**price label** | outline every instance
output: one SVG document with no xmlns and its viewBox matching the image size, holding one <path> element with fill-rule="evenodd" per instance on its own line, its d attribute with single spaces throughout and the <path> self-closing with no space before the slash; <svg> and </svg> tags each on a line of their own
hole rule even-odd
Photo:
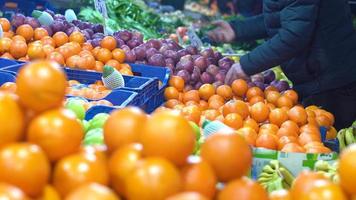
<svg viewBox="0 0 356 200">
<path fill-rule="evenodd" d="M 96 10 L 102 14 L 104 18 L 108 18 L 107 10 L 105 0 L 94 0 L 95 8 Z"/>
<path fill-rule="evenodd" d="M 188 30 L 188 34 L 187 32 L 191 45 L 197 47 L 199 50 L 203 45 L 203 44 L 201 40 L 198 36 L 193 28 L 194 27 L 190 27 Z"/>
</svg>

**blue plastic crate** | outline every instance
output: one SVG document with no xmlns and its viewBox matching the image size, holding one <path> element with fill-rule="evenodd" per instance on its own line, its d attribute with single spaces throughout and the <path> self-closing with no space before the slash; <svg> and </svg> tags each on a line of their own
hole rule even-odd
<svg viewBox="0 0 356 200">
<path fill-rule="evenodd" d="M 85 120 L 91 120 L 96 115 L 100 113 L 105 113 L 109 114 L 114 110 L 116 109 L 126 107 L 124 106 L 113 107 L 109 106 L 99 105 L 98 106 L 94 106 L 88 109 L 86 113 Z"/>
<path fill-rule="evenodd" d="M 5 68 L 3 67 L 7 67 L 18 64 L 19 63 L 15 60 L 12 60 L 8 59 L 0 58 L 0 69 Z"/>
<path fill-rule="evenodd" d="M 339 141 L 336 139 L 332 139 L 330 140 L 326 139 L 327 132 L 327 128 L 325 127 L 320 127 L 321 138 L 324 145 L 330 149 L 335 152 L 339 152 Z"/>
<path fill-rule="evenodd" d="M 142 107 L 147 113 L 150 113 L 163 104 L 165 100 L 164 95 L 164 91 L 168 84 L 171 72 L 169 68 L 151 66 L 138 64 L 129 64 L 132 68 L 134 75 L 148 77 L 155 77 L 159 79 L 161 83 L 159 90 L 149 99 L 148 99 Z"/>
<path fill-rule="evenodd" d="M 119 89 L 122 90 L 133 91 L 137 93 L 138 102 L 137 106 L 143 105 L 147 100 L 151 98 L 153 94 L 157 93 L 158 89 L 158 78 L 151 78 L 132 76 L 123 76 L 125 83 L 125 87 Z M 67 75 L 68 80 L 76 80 L 83 84 L 92 84 L 101 79 L 102 73 L 91 71 L 87 71 L 67 68 L 63 68 Z M 4 70 L 10 71 L 16 74 L 23 64 L 19 64 L 1 68 Z"/>
<path fill-rule="evenodd" d="M 4 71 L 5 72 L 0 72 L 0 86 L 5 83 L 8 82 L 15 82 L 16 78 L 13 74 L 8 73 Z"/>
</svg>

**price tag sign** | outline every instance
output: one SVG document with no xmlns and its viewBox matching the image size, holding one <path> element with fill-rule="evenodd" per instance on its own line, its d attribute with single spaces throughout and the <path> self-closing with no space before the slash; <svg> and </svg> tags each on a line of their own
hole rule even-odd
<svg viewBox="0 0 356 200">
<path fill-rule="evenodd" d="M 107 11 L 106 4 L 105 0 L 94 0 L 95 9 L 100 13 L 101 13 L 104 19 L 104 32 L 105 36 L 107 34 L 106 21 L 106 20 L 108 17 Z"/>
<path fill-rule="evenodd" d="M 192 46 L 194 46 L 198 48 L 199 50 L 203 45 L 203 44 L 201 40 L 196 33 L 192 26 L 189 28 L 187 33 Z"/>
<path fill-rule="evenodd" d="M 96 10 L 102 14 L 104 18 L 108 18 L 107 10 L 105 0 L 94 0 L 95 8 Z"/>
</svg>

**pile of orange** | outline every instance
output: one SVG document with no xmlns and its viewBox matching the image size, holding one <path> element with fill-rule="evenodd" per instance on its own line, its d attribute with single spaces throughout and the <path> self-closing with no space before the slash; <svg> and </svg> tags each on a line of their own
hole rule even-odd
<svg viewBox="0 0 356 200">
<path fill-rule="evenodd" d="M 125 64 L 125 53 L 122 49 L 116 48 L 117 44 L 115 38 L 111 36 L 107 36 L 103 38 L 99 47 L 94 48 L 90 43 L 86 42 L 84 35 L 78 31 L 74 31 L 70 36 L 63 32 L 57 32 L 51 38 L 44 28 L 39 28 L 33 29 L 30 25 L 26 24 L 20 26 L 13 32 L 9 29 L 11 28 L 10 23 L 6 18 L 0 18 L 1 24 L 4 31 L 4 37 L 0 39 L 0 57 L 10 59 L 16 59 L 22 61 L 27 61 L 39 59 L 46 59 L 58 62 L 59 64 L 68 66 L 69 67 L 89 70 L 102 71 L 104 65 L 109 65 L 117 69 L 121 73 L 125 75 L 133 75 L 131 68 L 128 64 Z"/>
<path fill-rule="evenodd" d="M 0 91 L 0 197 L 6 199 L 37 199 L 52 200 L 63 199 L 67 200 L 90 199 L 118 200 L 122 199 L 135 200 L 246 200 L 255 199 L 264 200 L 291 199 L 335 199 L 346 200 L 346 194 L 354 199 L 356 194 L 354 183 L 356 176 L 355 167 L 356 145 L 350 146 L 342 153 L 339 163 L 340 185 L 333 184 L 321 174 L 313 173 L 303 173 L 297 178 L 290 191 L 280 191 L 269 195 L 260 184 L 245 177 L 251 167 L 252 161 L 252 153 L 249 145 L 243 137 L 232 130 L 221 131 L 207 138 L 201 149 L 201 157 L 191 157 L 196 141 L 196 135 L 188 120 L 183 117 L 179 111 L 171 110 L 160 110 L 149 116 L 138 108 L 129 107 L 112 112 L 103 127 L 104 141 L 103 146 L 82 146 L 84 131 L 82 126 L 73 113 L 63 108 L 62 103 L 68 83 L 60 66 L 54 62 L 38 61 L 27 65 L 20 70 L 16 83 L 16 93 Z M 269 131 L 274 129 L 277 125 L 268 124 L 263 126 L 250 127 L 267 130 L 266 135 L 270 135 Z M 252 125 L 249 112 L 238 110 L 241 118 L 247 113 L 245 122 Z M 287 123 L 297 125 L 303 121 L 298 117 L 298 122 L 290 122 L 295 119 L 291 113 L 291 121 L 282 123 L 281 127 Z M 304 125 L 302 133 L 308 133 L 308 125 Z M 217 186 L 218 182 L 225 183 L 223 188 Z M 263 119 L 258 116 L 254 121 Z"/>
<path fill-rule="evenodd" d="M 184 91 L 185 85 L 183 79 L 177 76 L 172 76 L 169 82 L 169 86 L 164 93 L 166 100 L 165 107 L 178 110 L 189 120 L 201 125 L 203 119 L 214 120 L 219 120 L 235 130 L 239 134 L 243 136 L 251 146 L 258 147 L 287 152 L 320 153 L 328 153 L 332 151 L 324 146 L 321 140 L 320 127 L 322 126 L 328 128 L 327 139 L 332 139 L 336 137 L 336 131 L 333 126 L 334 122 L 334 116 L 329 112 L 315 106 L 311 106 L 306 108 L 298 104 L 298 94 L 293 90 L 288 90 L 282 93 L 272 86 L 267 87 L 264 91 L 257 87 L 248 87 L 247 82 L 241 79 L 235 80 L 231 86 L 227 85 L 223 85 L 216 88 L 211 84 L 204 84 L 197 90 Z"/>
</svg>

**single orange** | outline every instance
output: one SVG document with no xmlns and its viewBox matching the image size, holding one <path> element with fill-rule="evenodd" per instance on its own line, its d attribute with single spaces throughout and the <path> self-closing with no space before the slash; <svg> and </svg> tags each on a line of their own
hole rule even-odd
<svg viewBox="0 0 356 200">
<path fill-rule="evenodd" d="M 241 128 L 237 130 L 237 134 L 241 135 L 245 139 L 248 144 L 254 147 L 256 144 L 256 140 L 258 136 L 257 132 L 254 129 L 250 127 L 245 127 Z"/>
<path fill-rule="evenodd" d="M 11 38 L 14 42 L 15 41 L 19 40 L 25 42 L 26 42 L 26 40 L 23 36 L 19 35 L 15 35 L 15 36 Z"/>
<path fill-rule="evenodd" d="M 44 52 L 43 47 L 42 45 L 30 45 L 28 48 L 27 54 L 31 60 L 38 59 L 44 59 L 46 57 L 46 53 Z"/>
<path fill-rule="evenodd" d="M 296 91 L 292 90 L 288 90 L 284 92 L 283 95 L 288 97 L 288 98 L 292 100 L 293 104 L 297 104 L 298 102 L 298 95 Z"/>
<path fill-rule="evenodd" d="M 112 55 L 111 51 L 105 48 L 100 48 L 102 49 L 99 49 L 96 55 L 96 58 L 97 60 L 102 62 L 105 63 L 111 59 L 112 59 Z"/>
<path fill-rule="evenodd" d="M 280 96 L 281 96 L 279 92 L 275 91 L 271 91 L 266 94 L 266 98 L 267 102 L 271 103 L 275 105 L 277 105 L 277 102 Z"/>
<path fill-rule="evenodd" d="M 56 46 L 55 40 L 51 37 L 49 36 L 44 36 L 41 40 L 42 44 L 45 45 L 50 45 L 54 47 Z"/>
<path fill-rule="evenodd" d="M 229 114 L 230 113 L 236 113 L 240 115 L 243 119 L 246 119 L 249 115 L 250 114 L 249 109 L 245 102 L 238 100 L 233 100 L 226 103 L 223 108 L 223 115 L 225 116 Z"/>
<path fill-rule="evenodd" d="M 10 51 L 9 51 L 10 53 L 13 57 L 18 59 L 19 58 L 23 57 L 27 55 L 27 50 L 28 48 L 26 43 L 22 41 L 13 41 L 10 47 Z"/>
<path fill-rule="evenodd" d="M 225 187 L 219 194 L 217 200 L 268 200 L 268 194 L 266 190 L 258 183 L 245 177 L 240 178 L 228 183 Z"/>
<path fill-rule="evenodd" d="M 246 81 L 242 79 L 238 79 L 234 81 L 231 86 L 232 89 L 234 94 L 240 97 L 244 97 L 248 89 L 248 86 Z"/>
<path fill-rule="evenodd" d="M 78 31 L 74 31 L 74 32 L 70 34 L 69 39 L 70 42 L 75 42 L 81 45 L 82 44 L 85 42 L 85 38 L 83 34 L 82 33 Z"/>
<path fill-rule="evenodd" d="M 246 95 L 247 100 L 249 100 L 253 97 L 256 96 L 260 96 L 264 98 L 264 93 L 260 88 L 256 87 L 252 87 L 248 89 Z"/>
<path fill-rule="evenodd" d="M 6 32 L 10 31 L 11 27 L 11 25 L 8 19 L 4 18 L 0 18 L 0 24 L 2 28 L 3 31 Z"/>
<path fill-rule="evenodd" d="M 214 109 L 208 109 L 204 111 L 203 110 L 202 114 L 205 118 L 211 121 L 213 121 L 219 116 L 220 116 L 221 113 L 218 111 Z"/>
<path fill-rule="evenodd" d="M 173 87 L 167 87 L 164 92 L 165 99 L 167 100 L 174 99 L 178 99 L 179 97 L 179 93 L 177 89 Z"/>
<path fill-rule="evenodd" d="M 278 150 L 282 150 L 285 145 L 289 143 L 298 143 L 298 141 L 297 137 L 293 136 L 283 136 L 279 138 L 278 141 Z"/>
<path fill-rule="evenodd" d="M 121 63 L 124 63 L 126 55 L 125 57 L 125 53 L 124 50 L 117 48 L 112 51 L 113 59 L 114 59 Z"/>
<path fill-rule="evenodd" d="M 48 59 L 56 62 L 60 64 L 60 65 L 64 65 L 65 64 L 64 57 L 62 56 L 63 55 L 57 52 L 53 52 L 49 54 Z"/>
<path fill-rule="evenodd" d="M 203 84 L 199 89 L 199 94 L 201 99 L 208 101 L 210 97 L 214 95 L 215 93 L 215 87 L 213 85 L 209 84 Z"/>
<path fill-rule="evenodd" d="M 52 37 L 55 42 L 56 47 L 59 47 L 63 45 L 69 41 L 69 38 L 66 33 L 62 32 L 58 32 L 54 34 L 53 37 Z"/>
<path fill-rule="evenodd" d="M 184 117 L 188 120 L 197 123 L 195 124 L 199 124 L 201 116 L 201 111 L 199 107 L 195 105 L 191 105 L 184 107 L 181 112 Z"/>
<path fill-rule="evenodd" d="M 254 131 L 255 129 L 256 134 L 259 130 L 259 126 L 257 122 L 253 119 L 252 118 L 249 118 L 245 119 L 243 126 L 244 127 L 249 127 L 253 129 Z"/>
<path fill-rule="evenodd" d="M 278 148 L 278 138 L 274 134 L 270 134 L 264 133 L 266 134 L 259 134 L 259 135 L 256 140 L 256 147 L 260 147 L 273 150 L 277 150 Z"/>
<path fill-rule="evenodd" d="M 117 43 L 115 38 L 111 36 L 106 36 L 101 40 L 100 45 L 103 48 L 105 48 L 111 51 L 115 49 L 117 47 Z"/>
<path fill-rule="evenodd" d="M 239 114 L 235 113 L 231 113 L 227 115 L 226 115 L 224 119 L 224 123 L 230 127 L 236 129 L 236 130 L 242 127 L 243 125 L 243 119 Z"/>
<path fill-rule="evenodd" d="M 269 122 L 276 125 L 280 127 L 284 122 L 288 120 L 288 113 L 284 110 L 279 108 L 275 108 L 277 109 L 274 109 L 270 112 L 269 117 Z"/>
<path fill-rule="evenodd" d="M 250 107 L 250 114 L 251 118 L 253 118 L 256 122 L 260 123 L 266 121 L 268 119 L 270 111 L 267 105 L 261 102 L 258 102 Z"/>
<path fill-rule="evenodd" d="M 283 127 L 279 129 L 276 134 L 278 138 L 279 137 L 280 138 L 284 136 L 289 136 L 298 137 L 299 135 L 299 133 L 294 131 L 295 130 L 291 129 L 284 128 Z"/>
<path fill-rule="evenodd" d="M 199 92 L 196 90 L 191 90 L 189 91 L 184 93 L 183 98 L 183 102 L 185 103 L 189 101 L 193 101 L 198 102 L 200 101 Z"/>
<path fill-rule="evenodd" d="M 41 40 L 43 37 L 48 36 L 48 33 L 46 29 L 42 28 L 36 28 L 34 31 L 34 40 Z"/>
<path fill-rule="evenodd" d="M 12 42 L 12 40 L 8 38 L 0 38 L 0 53 L 2 54 L 6 52 L 9 52 Z"/>
<path fill-rule="evenodd" d="M 297 126 L 302 126 L 307 123 L 307 114 L 304 108 L 300 106 L 295 106 L 289 110 L 288 115 L 289 119 L 297 123 L 299 125 Z"/>
<path fill-rule="evenodd" d="M 356 163 L 355 159 L 356 155 L 356 144 L 353 144 L 348 147 L 344 150 L 342 151 L 339 162 L 339 170 L 338 170 L 340 177 L 340 182 L 343 189 L 347 192 L 352 195 L 356 195 L 356 189 L 354 186 L 354 182 L 356 179 L 356 173 L 355 171 Z"/>
<path fill-rule="evenodd" d="M 251 106 L 255 104 L 260 102 L 264 103 L 265 101 L 265 99 L 263 97 L 259 96 L 256 96 L 252 97 L 249 101 L 249 103 Z"/>
<path fill-rule="evenodd" d="M 293 107 L 293 105 L 294 105 L 292 100 L 289 97 L 285 96 L 283 96 L 283 95 L 279 97 L 277 101 L 277 105 L 280 109 L 281 108 L 285 107 L 289 109 Z"/>
<path fill-rule="evenodd" d="M 231 100 L 233 96 L 233 92 L 231 88 L 232 87 L 230 87 L 227 85 L 223 85 L 219 86 L 216 90 L 216 94 L 222 97 L 226 100 Z"/>
<path fill-rule="evenodd" d="M 104 64 L 110 66 L 118 70 L 121 70 L 120 64 L 117 60 L 113 59 L 111 59 L 109 60 Z"/>
<path fill-rule="evenodd" d="M 34 31 L 32 27 L 31 26 L 27 24 L 24 24 L 20 26 L 16 29 L 16 35 L 20 35 L 25 38 L 27 42 L 31 41 L 34 35 Z"/>
</svg>

